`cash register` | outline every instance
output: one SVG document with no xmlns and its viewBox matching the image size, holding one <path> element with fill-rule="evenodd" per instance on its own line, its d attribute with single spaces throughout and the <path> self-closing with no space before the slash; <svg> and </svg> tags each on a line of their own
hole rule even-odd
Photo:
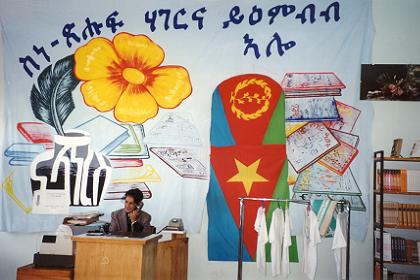
<svg viewBox="0 0 420 280">
<path fill-rule="evenodd" d="M 35 267 L 74 267 L 74 251 L 73 242 L 70 238 L 73 236 L 72 229 L 67 225 L 60 225 L 54 235 L 43 235 L 41 244 L 38 252 L 34 254 L 34 263 Z"/>
</svg>

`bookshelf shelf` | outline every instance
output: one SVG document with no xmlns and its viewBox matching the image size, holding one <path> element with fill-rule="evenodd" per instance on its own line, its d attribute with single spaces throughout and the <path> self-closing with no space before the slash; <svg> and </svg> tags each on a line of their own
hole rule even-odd
<svg viewBox="0 0 420 280">
<path fill-rule="evenodd" d="M 420 227 L 413 227 L 397 225 L 389 225 L 385 224 L 384 223 L 383 228 L 393 229 L 397 229 L 412 230 L 420 230 Z M 380 228 L 381 226 L 380 224 L 376 223 L 375 224 L 375 228 Z"/>
<path fill-rule="evenodd" d="M 420 263 L 416 262 L 405 262 L 389 261 L 383 261 L 382 263 L 384 264 L 402 265 L 419 266 L 420 266 Z M 382 261 L 378 258 L 375 258 L 375 262 L 377 263 L 381 263 L 381 262 Z"/>
<path fill-rule="evenodd" d="M 420 197 L 420 192 L 393 192 L 385 191 L 381 194 L 387 195 L 385 194 L 394 195 L 419 195 Z M 374 193 L 376 194 L 380 194 L 382 193 L 378 190 L 374 190 Z"/>
<path fill-rule="evenodd" d="M 378 151 L 374 153 L 373 161 L 374 165 L 373 176 L 373 222 L 374 220 L 373 240 L 374 280 L 382 280 L 386 269 L 385 265 L 397 265 L 420 266 L 418 252 L 417 252 L 420 240 L 411 240 L 403 238 L 404 233 L 400 231 L 416 231 L 420 230 L 420 205 L 419 200 L 407 203 L 402 196 L 406 196 L 420 197 L 420 192 L 418 188 L 420 181 L 419 171 L 417 170 L 420 163 L 420 158 L 400 158 L 384 157 L 384 151 Z M 400 166 L 410 167 L 410 169 L 391 169 L 385 168 L 386 162 L 392 162 L 388 164 L 393 167 L 393 162 L 400 162 Z M 398 231 L 388 231 L 384 229 L 398 229 Z M 386 196 L 388 195 L 397 195 L 395 196 Z"/>
<path fill-rule="evenodd" d="M 388 225 L 386 225 L 385 223 L 384 228 L 388 228 L 403 229 L 416 230 L 420 230 L 420 228 L 418 227 L 401 226 Z"/>
<path fill-rule="evenodd" d="M 409 162 L 420 162 L 420 158 L 406 158 L 400 157 L 402 158 L 386 157 L 382 157 L 384 158 L 379 157 L 375 157 L 374 160 L 379 162 L 383 160 L 384 161 L 392 161 Z"/>
<path fill-rule="evenodd" d="M 394 262 L 384 261 L 385 264 L 389 264 L 404 265 L 411 265 L 420 266 L 420 263 L 410 262 Z"/>
</svg>

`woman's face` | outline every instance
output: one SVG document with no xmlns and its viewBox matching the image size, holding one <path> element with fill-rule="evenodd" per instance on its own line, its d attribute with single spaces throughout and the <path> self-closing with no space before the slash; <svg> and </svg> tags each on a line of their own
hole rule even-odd
<svg viewBox="0 0 420 280">
<path fill-rule="evenodd" d="M 131 196 L 127 196 L 125 199 L 124 208 L 125 212 L 129 213 L 136 209 L 137 206 L 135 202 L 134 203 L 134 198 Z"/>
</svg>

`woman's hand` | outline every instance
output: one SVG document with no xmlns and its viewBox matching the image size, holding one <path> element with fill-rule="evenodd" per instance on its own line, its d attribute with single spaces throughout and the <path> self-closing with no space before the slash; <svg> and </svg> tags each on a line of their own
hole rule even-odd
<svg viewBox="0 0 420 280">
<path fill-rule="evenodd" d="M 138 209 L 137 209 L 135 210 L 134 210 L 128 214 L 129 217 L 131 222 L 133 223 L 138 220 L 138 219 L 140 215 L 140 213 Z"/>
</svg>

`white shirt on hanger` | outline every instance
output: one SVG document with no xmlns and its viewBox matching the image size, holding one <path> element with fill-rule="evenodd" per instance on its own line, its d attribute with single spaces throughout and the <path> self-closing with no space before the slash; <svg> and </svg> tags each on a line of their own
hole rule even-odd
<svg viewBox="0 0 420 280">
<path fill-rule="evenodd" d="M 339 280 L 346 279 L 346 269 L 345 271 L 346 264 L 346 260 L 347 234 L 347 230 L 348 214 L 345 212 L 341 212 L 337 214 L 336 221 L 336 226 L 334 234 L 333 242 L 332 247 L 336 264 L 337 272 L 337 276 Z"/>
<path fill-rule="evenodd" d="M 291 237 L 291 224 L 288 207 L 285 210 L 284 225 L 283 244 L 282 248 L 281 269 L 281 274 L 284 278 L 288 276 L 290 272 L 289 261 L 289 248 L 292 244 Z"/>
<path fill-rule="evenodd" d="M 265 209 L 263 206 L 259 206 L 257 213 L 257 216 L 254 224 L 254 228 L 255 230 L 258 234 L 257 244 L 256 257 L 257 267 L 259 271 L 265 274 L 265 266 L 266 262 L 265 255 L 265 245 L 268 241 L 267 225 L 266 224 Z"/>
<path fill-rule="evenodd" d="M 321 237 L 319 232 L 318 223 L 317 217 L 312 210 L 305 210 L 305 215 L 303 227 L 303 260 L 302 258 L 303 271 L 310 280 L 314 279 L 317 266 L 317 246 L 321 241 Z"/>
<path fill-rule="evenodd" d="M 284 216 L 282 208 L 276 208 L 272 214 L 272 218 L 270 227 L 269 232 L 269 241 L 271 244 L 271 256 L 272 276 L 274 277 L 280 274 L 281 270 L 281 259 L 284 230 Z"/>
</svg>

